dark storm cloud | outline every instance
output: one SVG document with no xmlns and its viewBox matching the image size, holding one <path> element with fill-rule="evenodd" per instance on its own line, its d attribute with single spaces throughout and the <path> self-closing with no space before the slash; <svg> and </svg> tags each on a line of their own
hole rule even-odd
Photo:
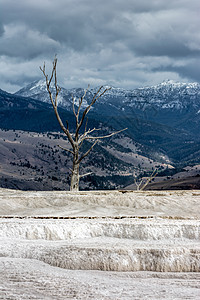
<svg viewBox="0 0 200 300">
<path fill-rule="evenodd" d="M 2 36 L 4 32 L 4 28 L 2 24 L 0 22 L 0 38 Z"/>
<path fill-rule="evenodd" d="M 132 45 L 131 46 L 131 47 L 135 53 L 136 54 L 140 56 L 167 56 L 173 58 L 183 57 L 194 56 L 200 55 L 200 48 L 198 49 L 193 49 L 186 43 L 185 39 L 170 35 L 170 33 L 163 33 L 161 37 L 159 39 L 156 35 L 150 38 L 145 38 L 141 37 L 137 39 L 134 40 L 138 41 Z"/>
<path fill-rule="evenodd" d="M 0 55 L 4 55 L 14 57 L 18 57 L 26 59 L 30 59 L 42 54 L 50 50 L 55 53 L 57 47 L 57 43 L 53 40 L 42 34 L 36 31 L 32 31 L 30 28 L 26 28 L 26 26 L 19 25 L 15 25 L 6 25 L 4 29 L 4 35 L 1 39 L 0 48 Z"/>
<path fill-rule="evenodd" d="M 48 36 L 49 38 L 62 43 L 66 43 L 67 46 L 80 51 L 86 49 L 93 49 L 100 43 L 106 43 L 111 44 L 115 41 L 122 41 L 129 47 L 131 38 L 134 44 L 139 44 L 139 50 L 146 49 L 150 49 L 150 56 L 153 51 L 152 47 L 156 48 L 157 45 L 162 44 L 167 35 L 172 34 L 172 44 L 178 34 L 182 35 L 182 31 L 189 26 L 183 19 L 185 14 L 181 15 L 173 11 L 176 2 L 178 5 L 185 4 L 185 1 L 144 1 L 114 1 L 90 1 L 76 1 L 61 1 L 28 1 L 23 0 L 16 2 L 17 1 L 5 0 L 4 3 L 4 8 L 1 12 L 1 20 L 6 24 L 23 24 L 27 27 Z M 174 32 L 173 34 L 171 27 L 174 26 Z M 192 18 L 189 11 L 189 17 Z M 191 18 L 190 25 L 193 22 Z M 162 55 L 163 51 L 159 51 Z M 147 47 L 144 46 L 147 42 Z M 181 20 L 183 24 L 180 24 Z"/>
<path fill-rule="evenodd" d="M 1 77 L 7 79 L 5 73 L 11 74 L 12 67 L 18 67 L 19 77 L 27 71 L 27 67 L 36 68 L 45 60 L 50 61 L 57 52 L 59 58 L 61 78 L 70 85 L 81 85 L 87 82 L 94 82 L 94 84 L 110 84 L 129 87 L 153 83 L 164 80 L 166 75 L 178 80 L 183 77 L 186 79 L 197 78 L 191 74 L 196 73 L 195 65 L 199 64 L 200 42 L 199 0 L 171 0 L 167 1 L 163 0 L 112 0 L 108 1 L 84 0 L 45 0 L 41 1 L 23 0 L 18 1 L 10 0 L 0 0 L 0 71 Z M 32 71 L 33 77 L 40 76 L 39 71 Z M 18 80 L 15 85 L 20 85 Z"/>
<path fill-rule="evenodd" d="M 200 60 L 191 59 L 185 63 L 185 62 L 179 65 L 176 65 L 176 63 L 173 65 L 163 66 L 156 68 L 152 68 L 152 71 L 159 72 L 173 72 L 178 73 L 181 78 L 187 78 L 192 81 L 200 82 L 200 71 L 199 73 L 200 67 Z"/>
<path fill-rule="evenodd" d="M 189 63 L 183 66 L 181 66 L 174 68 L 174 71 L 180 74 L 181 77 L 188 77 L 193 81 L 195 81 L 200 82 L 200 71 L 199 73 L 200 67 L 200 60 L 196 61 L 196 60 L 194 61 Z"/>
</svg>

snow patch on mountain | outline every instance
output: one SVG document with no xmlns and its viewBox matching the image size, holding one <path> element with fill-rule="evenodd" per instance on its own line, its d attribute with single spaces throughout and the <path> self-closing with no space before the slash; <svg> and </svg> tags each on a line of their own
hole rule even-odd
<svg viewBox="0 0 200 300">
<path fill-rule="evenodd" d="M 37 81 L 35 85 L 30 88 L 30 92 L 32 89 L 32 91 L 38 88 L 41 90 L 46 90 L 46 82 L 44 80 L 41 80 Z"/>
<path fill-rule="evenodd" d="M 155 107 L 160 109 L 181 110 L 191 107 L 198 111 L 200 110 L 200 84 L 196 82 L 192 83 L 186 83 L 176 82 L 172 80 L 167 80 L 157 85 L 138 88 L 131 90 L 126 90 L 122 88 L 111 87 L 105 86 L 108 89 L 101 99 L 100 103 L 112 106 L 119 110 L 125 111 L 129 108 L 138 108 Z M 46 102 L 49 102 L 49 96 L 47 92 L 45 80 L 39 80 L 18 91 L 16 94 L 25 97 L 29 97 Z M 70 109 L 72 102 L 72 94 L 75 99 L 75 105 L 79 105 L 79 98 L 83 96 L 85 90 L 82 88 L 77 88 L 69 89 L 61 88 L 59 96 L 59 105 L 64 108 Z M 82 108 L 85 108 L 97 92 L 99 87 L 89 89 L 83 102 Z M 55 96 L 55 89 L 52 84 L 52 92 Z"/>
</svg>

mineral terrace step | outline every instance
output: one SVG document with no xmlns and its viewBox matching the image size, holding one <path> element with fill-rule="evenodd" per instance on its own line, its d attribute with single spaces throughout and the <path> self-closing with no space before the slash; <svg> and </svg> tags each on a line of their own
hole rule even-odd
<svg viewBox="0 0 200 300">
<path fill-rule="evenodd" d="M 157 242 L 164 239 L 171 241 L 175 240 L 179 241 L 184 239 L 200 241 L 200 220 L 180 220 L 155 218 L 145 219 L 133 219 L 129 218 L 119 219 L 108 218 L 104 219 L 100 218 L 94 219 L 88 219 L 78 218 L 76 219 L 62 219 L 64 220 L 54 219 L 0 219 L 0 237 L 10 238 L 29 239 L 58 240 L 86 239 L 94 237 L 122 238 L 132 240 L 156 240 Z"/>
<path fill-rule="evenodd" d="M 200 272 L 200 248 L 199 243 L 184 241 L 178 243 L 152 242 L 147 242 L 124 239 L 97 238 L 82 240 L 77 239 L 70 242 L 69 241 L 25 240 L 7 239 L 5 242 L 1 241 L 0 252 L 1 256 L 7 257 L 35 259 L 46 263 L 50 265 L 67 269 L 93 270 L 116 271 L 148 271 L 171 272 Z"/>
</svg>

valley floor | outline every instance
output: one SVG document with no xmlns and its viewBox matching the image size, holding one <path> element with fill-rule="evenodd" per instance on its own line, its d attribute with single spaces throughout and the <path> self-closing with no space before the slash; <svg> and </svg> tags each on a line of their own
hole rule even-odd
<svg viewBox="0 0 200 300">
<path fill-rule="evenodd" d="M 99 299 L 199 299 L 200 289 L 200 191 L 155 191 L 143 192 L 121 191 L 102 191 L 71 193 L 67 192 L 29 192 L 0 189 L 0 299 L 9 299 Z"/>
</svg>

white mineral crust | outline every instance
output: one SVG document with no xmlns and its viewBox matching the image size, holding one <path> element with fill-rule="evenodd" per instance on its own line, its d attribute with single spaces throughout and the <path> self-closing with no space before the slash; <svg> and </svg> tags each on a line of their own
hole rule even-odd
<svg viewBox="0 0 200 300">
<path fill-rule="evenodd" d="M 26 192 L 5 190 L 1 189 L 0 203 L 0 299 L 125 299 L 200 299 L 200 221 L 199 217 L 200 207 L 200 195 L 199 191 L 179 192 L 81 192 L 77 194 L 64 192 Z M 64 219 L 55 219 L 56 215 Z"/>
</svg>

